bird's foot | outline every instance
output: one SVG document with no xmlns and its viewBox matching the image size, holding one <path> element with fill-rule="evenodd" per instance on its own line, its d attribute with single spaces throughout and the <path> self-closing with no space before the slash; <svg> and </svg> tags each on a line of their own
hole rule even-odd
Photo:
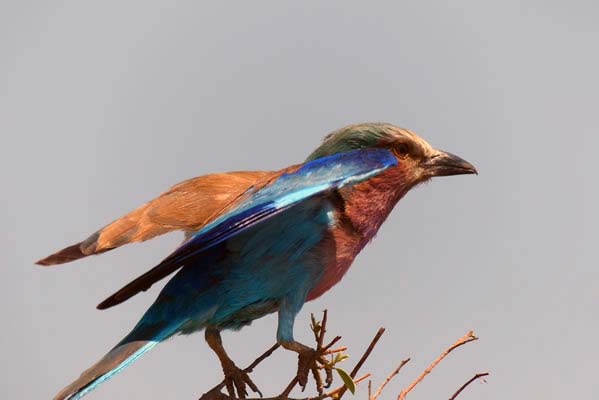
<svg viewBox="0 0 599 400">
<path fill-rule="evenodd" d="M 224 384 L 230 396 L 240 398 L 246 398 L 248 394 L 246 386 L 249 386 L 252 391 L 262 397 L 263 397 L 261 392 L 245 371 L 240 369 L 232 362 L 228 363 L 223 363 L 222 367 L 225 378 L 224 379 Z"/>
<path fill-rule="evenodd" d="M 322 348 L 314 349 L 305 346 L 302 350 L 298 351 L 298 369 L 296 378 L 299 384 L 302 388 L 303 391 L 307 384 L 309 373 L 312 373 L 319 395 L 323 394 L 325 388 L 327 388 L 331 386 L 333 379 L 332 368 L 329 361 L 325 356 L 327 350 Z M 325 376 L 324 381 L 320 371 L 324 369 Z"/>
</svg>

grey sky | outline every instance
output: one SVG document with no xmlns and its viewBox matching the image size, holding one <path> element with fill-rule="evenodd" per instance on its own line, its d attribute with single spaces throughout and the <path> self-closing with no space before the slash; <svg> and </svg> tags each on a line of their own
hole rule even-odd
<svg viewBox="0 0 599 400">
<path fill-rule="evenodd" d="M 296 337 L 308 341 L 308 314 L 329 308 L 331 334 L 342 333 L 355 358 L 381 324 L 389 330 L 366 367 L 379 382 L 404 357 L 413 360 L 386 392 L 389 399 L 447 345 L 471 328 L 482 338 L 452 355 L 410 395 L 415 399 L 445 398 L 476 371 L 491 371 L 488 385 L 472 385 L 461 399 L 588 399 L 597 394 L 599 268 L 596 259 L 599 192 L 597 185 L 597 118 L 599 102 L 599 7 L 595 1 L 321 2 L 290 2 L 6 1 L 0 4 L 0 172 L 2 181 L 0 247 L 2 274 L 0 293 L 3 327 L 0 391 L 3 398 L 48 399 L 111 348 L 132 326 L 158 293 L 158 287 L 106 313 L 94 310 L 101 299 L 160 260 L 182 239 L 177 234 L 50 270 L 34 266 L 33 261 L 77 240 L 180 180 L 209 172 L 242 169 L 273 169 L 301 161 L 329 131 L 352 122 L 384 120 L 415 130 L 435 146 L 459 154 L 476 165 L 481 175 L 440 178 L 413 191 L 404 199 L 340 284 L 322 298 L 306 305 L 297 323 Z M 90 395 L 89 399 L 193 399 L 220 380 L 220 367 L 199 334 L 166 342 Z M 275 340 L 275 318 L 269 316 L 240 332 L 225 334 L 225 344 L 239 364 L 247 363 Z M 265 393 L 275 394 L 294 373 L 295 356 L 281 351 L 256 371 L 255 379 Z"/>
</svg>

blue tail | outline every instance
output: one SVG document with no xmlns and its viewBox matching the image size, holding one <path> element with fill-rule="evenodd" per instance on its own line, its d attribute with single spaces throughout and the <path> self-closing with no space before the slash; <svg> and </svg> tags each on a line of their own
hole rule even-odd
<svg viewBox="0 0 599 400">
<path fill-rule="evenodd" d="M 62 390 L 54 397 L 54 400 L 74 400 L 79 399 L 105 381 L 109 379 L 121 370 L 130 364 L 161 341 L 171 336 L 178 331 L 180 325 L 170 326 L 165 329 L 155 325 L 150 327 L 141 323 L 134 328 L 132 332 L 128 335 L 99 361 L 91 367 L 83 372 L 80 377 Z"/>
<path fill-rule="evenodd" d="M 204 329 L 206 321 L 210 319 L 214 313 L 218 296 L 209 290 L 211 282 L 207 273 L 201 271 L 210 271 L 209 269 L 183 268 L 163 289 L 156 300 L 144 314 L 132 331 L 101 359 L 91 367 L 82 373 L 80 377 L 57 394 L 53 400 L 77 400 L 113 376 L 160 342 L 178 333 L 186 334 Z M 190 273 L 194 274 L 194 285 L 188 285 Z"/>
</svg>

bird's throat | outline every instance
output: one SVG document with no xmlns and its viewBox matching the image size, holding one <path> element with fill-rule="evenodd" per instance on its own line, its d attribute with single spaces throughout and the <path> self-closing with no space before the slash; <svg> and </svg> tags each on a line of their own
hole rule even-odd
<svg viewBox="0 0 599 400">
<path fill-rule="evenodd" d="M 397 166 L 389 169 L 374 177 L 345 189 L 342 189 L 341 194 L 344 200 L 344 215 L 349 220 L 356 234 L 361 238 L 358 253 L 367 242 L 371 240 L 397 203 L 416 183 L 408 169 Z"/>
</svg>

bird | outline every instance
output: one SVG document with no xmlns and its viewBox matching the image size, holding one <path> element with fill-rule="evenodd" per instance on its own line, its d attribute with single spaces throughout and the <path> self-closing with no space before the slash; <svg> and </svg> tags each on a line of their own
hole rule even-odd
<svg viewBox="0 0 599 400">
<path fill-rule="evenodd" d="M 276 340 L 278 344 L 298 355 L 297 379 L 302 387 L 306 386 L 309 372 L 317 370 L 321 353 L 293 339 L 294 321 L 305 302 L 318 298 L 341 280 L 358 254 L 373 238 L 396 204 L 411 189 L 435 177 L 478 173 L 473 165 L 454 154 L 436 149 L 414 132 L 388 123 L 362 123 L 343 127 L 329 134 L 304 162 L 273 171 L 237 171 L 204 175 L 178 183 L 160 195 L 117 219 L 82 241 L 67 247 L 36 262 L 43 266 L 57 265 L 113 250 L 123 245 L 147 240 L 178 229 L 186 234 L 183 243 L 153 268 L 127 284 L 99 304 L 98 309 L 110 308 L 149 288 L 155 283 L 174 273 L 133 329 L 103 357 L 55 396 L 55 400 L 79 399 L 161 342 L 176 335 L 185 335 L 204 330 L 205 340 L 218 357 L 225 376 L 226 388 L 231 396 L 247 397 L 247 387 L 261 394 L 248 375 L 236 366 L 223 347 L 220 332 L 228 329 L 237 330 L 270 313 L 278 313 Z"/>
</svg>

